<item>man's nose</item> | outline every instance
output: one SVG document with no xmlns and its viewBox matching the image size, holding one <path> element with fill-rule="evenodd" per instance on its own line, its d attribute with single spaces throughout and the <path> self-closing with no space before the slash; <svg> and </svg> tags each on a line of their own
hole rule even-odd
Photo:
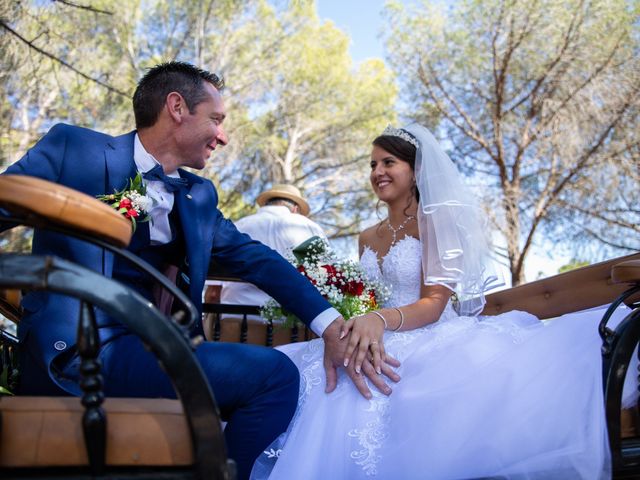
<svg viewBox="0 0 640 480">
<path fill-rule="evenodd" d="M 228 141 L 228 137 L 226 133 L 222 127 L 218 127 L 218 133 L 216 137 L 217 141 L 217 143 L 223 146 L 227 145 Z"/>
</svg>

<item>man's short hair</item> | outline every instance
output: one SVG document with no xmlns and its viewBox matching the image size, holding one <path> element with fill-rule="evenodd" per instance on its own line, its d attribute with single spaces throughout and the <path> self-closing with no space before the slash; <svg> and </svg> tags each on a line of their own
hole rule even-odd
<svg viewBox="0 0 640 480">
<path fill-rule="evenodd" d="M 206 98 L 206 94 L 203 82 L 208 82 L 221 91 L 224 87 L 224 80 L 217 75 L 185 62 L 173 61 L 157 65 L 148 71 L 139 82 L 133 96 L 133 106 L 137 129 L 152 127 L 157 120 L 164 105 L 167 95 L 172 92 L 177 92 L 184 98 L 189 112 L 193 113 L 196 106 Z"/>
<path fill-rule="evenodd" d="M 287 198 L 277 197 L 273 197 L 266 201 L 265 205 L 279 205 L 288 207 L 292 212 L 296 206 L 299 210 L 300 206 L 297 203 L 292 200 Z"/>
</svg>

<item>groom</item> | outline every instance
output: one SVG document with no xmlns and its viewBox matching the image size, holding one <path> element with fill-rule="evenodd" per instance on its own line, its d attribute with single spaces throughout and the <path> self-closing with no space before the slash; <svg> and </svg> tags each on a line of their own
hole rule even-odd
<svg viewBox="0 0 640 480">
<path fill-rule="evenodd" d="M 228 143 L 222 126 L 226 113 L 220 91 L 224 84 L 217 76 L 186 63 L 172 62 L 153 67 L 140 81 L 132 99 L 137 131 L 116 137 L 65 124 L 55 125 L 23 158 L 8 168 L 5 173 L 31 175 L 62 184 L 94 196 L 121 190 L 139 171 L 146 178 L 147 194 L 154 199 L 149 222 L 138 224 L 129 249 L 159 269 L 172 265 L 179 267 L 189 297 L 198 308 L 210 259 L 214 257 L 233 274 L 267 292 L 325 339 L 325 364 L 328 392 L 335 388 L 337 367 L 341 365 L 347 339 L 339 340 L 341 317 L 297 271 L 277 253 L 238 231 L 217 209 L 217 193 L 212 183 L 181 168 L 203 169 L 213 150 Z M 239 478 L 248 478 L 254 459 L 288 424 L 297 404 L 299 374 L 289 359 L 276 350 L 248 345 L 203 343 L 195 352 L 210 382 L 227 425 L 225 434 L 230 457 L 237 461 Z M 22 300 L 25 314 L 17 332 L 24 347 L 21 353 L 22 395 L 77 394 L 77 362 L 74 345 L 78 303 L 60 295 L 32 292 Z M 101 355 L 107 396 L 176 397 L 170 382 L 140 341 L 118 322 L 97 311 L 102 345 Z M 57 234 L 35 230 L 33 242 L 34 254 L 55 254 L 121 281 L 153 301 L 151 281 L 95 246 Z M 363 372 L 380 391 L 390 393 L 390 388 L 368 363 Z M 347 373 L 365 397 L 371 395 L 361 375 L 348 368 Z M 395 380 L 397 375 L 386 366 L 385 375 Z"/>
</svg>

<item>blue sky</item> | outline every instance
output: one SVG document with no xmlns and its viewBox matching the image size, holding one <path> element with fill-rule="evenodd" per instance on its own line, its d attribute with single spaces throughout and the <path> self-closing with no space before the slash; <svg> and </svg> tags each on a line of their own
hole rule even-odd
<svg viewBox="0 0 640 480">
<path fill-rule="evenodd" d="M 317 10 L 320 18 L 330 20 L 351 37 L 350 52 L 354 61 L 358 62 L 371 57 L 384 58 L 384 51 L 382 42 L 378 37 L 383 25 L 383 19 L 381 14 L 386 0 L 317 0 Z"/>
</svg>

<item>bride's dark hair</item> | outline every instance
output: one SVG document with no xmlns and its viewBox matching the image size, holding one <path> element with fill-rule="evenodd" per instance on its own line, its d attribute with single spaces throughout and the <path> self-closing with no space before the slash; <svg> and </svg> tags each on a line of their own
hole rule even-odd
<svg viewBox="0 0 640 480">
<path fill-rule="evenodd" d="M 397 136 L 381 135 L 373 140 L 372 144 L 382 149 L 403 161 L 409 164 L 413 172 L 415 173 L 415 165 L 416 147 L 412 144 Z M 414 181 L 411 190 L 417 201 L 419 201 L 419 192 Z"/>
</svg>

